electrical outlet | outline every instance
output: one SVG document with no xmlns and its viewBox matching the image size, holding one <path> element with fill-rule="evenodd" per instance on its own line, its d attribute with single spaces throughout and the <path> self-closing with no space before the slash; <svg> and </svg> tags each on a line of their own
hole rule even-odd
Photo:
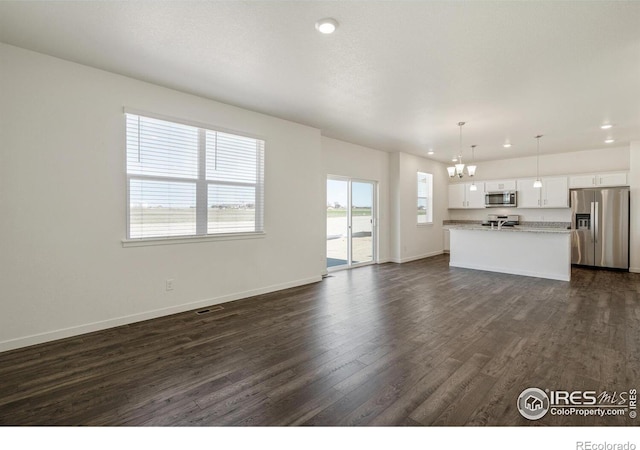
<svg viewBox="0 0 640 450">
<path fill-rule="evenodd" d="M 165 285 L 166 291 L 172 291 L 174 288 L 174 280 L 172 279 L 167 279 Z"/>
</svg>

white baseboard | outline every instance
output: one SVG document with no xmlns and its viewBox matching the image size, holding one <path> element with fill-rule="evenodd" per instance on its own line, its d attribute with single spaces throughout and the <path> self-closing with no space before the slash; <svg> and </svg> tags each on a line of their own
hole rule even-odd
<svg viewBox="0 0 640 450">
<path fill-rule="evenodd" d="M 97 331 L 169 315 L 250 297 L 322 281 L 321 275 L 308 278 L 279 284 L 218 297 L 183 304 L 105 320 L 32 335 L 21 337 L 0 342 L 0 352 L 2 352 L 47 342 Z"/>
<path fill-rule="evenodd" d="M 397 259 L 399 258 L 394 258 L 390 260 L 391 262 L 400 263 L 400 264 L 413 261 L 422 259 L 443 254 L 443 250 L 439 250 L 439 251 L 432 252 L 420 255 L 419 255 L 403 258 Z"/>
<path fill-rule="evenodd" d="M 635 273 L 640 273 L 640 267 L 630 267 L 629 270 L 630 272 Z"/>
</svg>

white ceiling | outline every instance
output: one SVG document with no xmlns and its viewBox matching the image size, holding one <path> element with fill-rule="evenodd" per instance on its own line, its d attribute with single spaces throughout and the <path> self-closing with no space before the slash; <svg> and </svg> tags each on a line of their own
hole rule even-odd
<svg viewBox="0 0 640 450">
<path fill-rule="evenodd" d="M 383 150 L 404 151 L 425 156 L 428 149 L 434 148 L 433 158 L 447 162 L 458 150 L 458 121 L 467 121 L 463 131 L 464 154 L 468 161 L 470 144 L 477 144 L 476 160 L 498 159 L 535 154 L 535 134 L 543 134 L 541 153 L 553 153 L 606 147 L 603 141 L 611 133 L 619 146 L 640 138 L 640 2 L 435 1 L 339 1 L 79 2 L 4 2 L 0 2 L 0 41 L 320 128 L 323 135 Z M 341 23 L 336 33 L 325 37 L 314 30 L 315 21 L 331 16 Z M 616 125 L 609 133 L 598 128 L 601 123 L 609 121 Z M 507 139 L 514 144 L 509 151 L 501 146 Z"/>
</svg>

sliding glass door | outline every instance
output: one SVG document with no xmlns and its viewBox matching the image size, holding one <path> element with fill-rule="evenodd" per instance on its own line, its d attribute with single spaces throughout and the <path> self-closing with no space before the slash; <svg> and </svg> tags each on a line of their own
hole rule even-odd
<svg viewBox="0 0 640 450">
<path fill-rule="evenodd" d="M 349 221 L 348 217 L 349 191 L 349 184 L 348 180 L 334 179 L 327 179 L 327 214 L 326 218 L 327 224 L 327 268 L 348 265 L 350 259 L 349 250 Z"/>
<path fill-rule="evenodd" d="M 351 181 L 352 200 L 350 209 L 351 215 L 351 263 L 356 264 L 373 262 L 374 258 L 373 224 L 374 188 L 373 182 Z"/>
<path fill-rule="evenodd" d="M 327 268 L 344 268 L 371 263 L 375 261 L 375 207 L 376 183 L 372 181 L 356 180 L 338 177 L 327 177 L 327 214 L 326 218 L 327 234 Z"/>
</svg>

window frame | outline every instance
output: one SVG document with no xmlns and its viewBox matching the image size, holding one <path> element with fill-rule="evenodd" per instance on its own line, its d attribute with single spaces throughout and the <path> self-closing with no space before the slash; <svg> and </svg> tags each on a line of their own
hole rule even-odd
<svg viewBox="0 0 640 450">
<path fill-rule="evenodd" d="M 125 213 L 126 219 L 125 238 L 121 240 L 123 247 L 132 247 L 217 241 L 251 239 L 266 237 L 264 218 L 266 151 L 267 141 L 264 137 L 259 135 L 165 115 L 124 107 L 123 112 L 124 131 L 123 146 L 124 150 L 125 198 Z M 143 175 L 129 174 L 128 169 L 127 146 L 127 114 L 140 116 L 198 128 L 198 177 L 194 179 L 165 176 Z M 131 195 L 130 188 L 132 179 L 136 179 L 174 182 L 192 182 L 196 188 L 196 234 L 192 235 L 160 236 L 136 238 L 130 238 L 130 203 Z M 258 156 L 257 166 L 256 183 L 206 180 L 206 142 L 203 138 L 207 131 L 224 133 L 262 141 L 262 150 Z M 210 185 L 221 186 L 248 186 L 255 187 L 255 198 L 262 200 L 255 202 L 255 223 L 254 231 L 237 231 L 225 233 L 216 233 L 208 234 L 208 220 L 204 220 L 203 216 L 208 218 L 208 189 Z M 202 234 L 198 233 L 204 230 Z"/>
<path fill-rule="evenodd" d="M 433 185 L 433 174 L 431 173 L 418 170 L 416 174 L 416 226 L 433 226 L 433 204 L 434 200 Z M 419 203 L 421 199 L 426 199 L 426 219 L 431 219 L 424 222 L 420 222 L 421 215 L 418 213 L 420 205 Z M 419 195 L 420 191 L 420 179 L 421 175 L 426 175 L 427 195 L 426 197 Z"/>
</svg>

